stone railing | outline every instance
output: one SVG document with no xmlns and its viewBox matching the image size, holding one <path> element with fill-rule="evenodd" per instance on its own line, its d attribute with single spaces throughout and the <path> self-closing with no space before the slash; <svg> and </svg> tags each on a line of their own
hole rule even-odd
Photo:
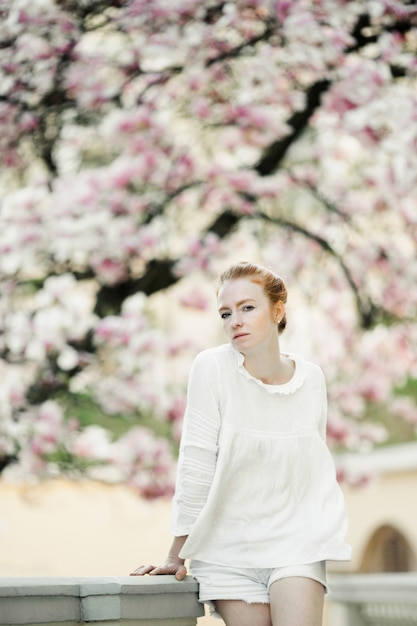
<svg viewBox="0 0 417 626">
<path fill-rule="evenodd" d="M 190 576 L 179 582 L 172 576 L 157 577 L 50 578 L 0 578 L 0 625 L 5 626 L 20 625 L 67 626 L 90 623 L 96 626 L 195 626 L 198 618 L 204 614 L 203 605 L 198 602 L 197 595 L 198 587 L 196 581 Z"/>
<path fill-rule="evenodd" d="M 77 624 L 90 624 L 94 626 L 196 626 L 198 617 L 204 615 L 204 609 L 197 599 L 198 584 L 191 576 L 178 583 L 173 576 L 157 577 L 49 578 L 0 578 L 0 626 L 73 626 Z M 335 574 L 329 576 L 331 592 L 327 602 L 326 626 L 417 626 L 417 574 L 383 574 L 347 575 Z"/>
<path fill-rule="evenodd" d="M 328 602 L 328 626 L 417 626 L 417 573 L 395 573 L 391 574 L 368 574 L 358 575 L 350 574 L 329 576 L 331 592 Z"/>
</svg>

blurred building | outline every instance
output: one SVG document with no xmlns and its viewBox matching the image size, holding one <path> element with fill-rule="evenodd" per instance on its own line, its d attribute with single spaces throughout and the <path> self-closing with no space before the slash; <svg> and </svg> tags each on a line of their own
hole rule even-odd
<svg viewBox="0 0 417 626">
<path fill-rule="evenodd" d="M 349 517 L 348 540 L 353 550 L 352 562 L 347 564 L 332 564 L 332 570 L 340 572 L 369 573 L 417 571 L 417 442 L 413 442 L 394 446 L 385 447 L 361 454 L 344 454 L 337 458 L 338 467 L 350 478 L 351 483 L 343 486 Z"/>
</svg>

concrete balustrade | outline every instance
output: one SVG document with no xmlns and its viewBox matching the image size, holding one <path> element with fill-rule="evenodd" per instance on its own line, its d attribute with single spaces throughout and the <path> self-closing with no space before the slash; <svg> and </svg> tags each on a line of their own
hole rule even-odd
<svg viewBox="0 0 417 626">
<path fill-rule="evenodd" d="M 351 574 L 331 576 L 330 581 L 331 593 L 329 597 L 328 626 L 417 626 L 417 573 L 382 573 L 355 575 Z"/>
<path fill-rule="evenodd" d="M 176 581 L 174 576 L 157 577 L 50 578 L 0 578 L 0 625 L 5 626 L 19 625 L 24 626 L 72 626 L 76 624 L 94 624 L 94 626 L 195 626 L 198 618 L 204 614 L 204 607 L 197 600 L 198 585 L 192 577 L 188 576 L 182 581 Z"/>
<path fill-rule="evenodd" d="M 198 617 L 204 616 L 204 608 L 197 600 L 198 588 L 197 582 L 190 576 L 179 582 L 172 576 L 154 577 L 46 578 L 0 578 L 0 626 L 72 626 L 78 624 L 89 624 L 95 626 L 196 626 Z M 330 575 L 331 593 L 327 601 L 326 626 L 417 626 L 417 573 L 401 574 L 368 574 L 362 575 L 344 574 Z"/>
</svg>

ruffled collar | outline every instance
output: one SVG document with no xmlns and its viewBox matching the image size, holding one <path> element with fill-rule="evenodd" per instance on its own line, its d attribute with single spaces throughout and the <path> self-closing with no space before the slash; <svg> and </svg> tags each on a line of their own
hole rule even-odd
<svg viewBox="0 0 417 626">
<path fill-rule="evenodd" d="M 295 370 L 291 379 L 286 383 L 278 385 L 267 384 L 256 378 L 250 374 L 244 365 L 244 355 L 236 350 L 235 352 L 237 359 L 239 372 L 246 378 L 254 381 L 269 393 L 277 393 L 285 395 L 292 393 L 301 387 L 305 379 L 306 373 L 306 369 L 305 362 L 297 354 L 289 353 L 283 354 L 295 362 Z"/>
</svg>

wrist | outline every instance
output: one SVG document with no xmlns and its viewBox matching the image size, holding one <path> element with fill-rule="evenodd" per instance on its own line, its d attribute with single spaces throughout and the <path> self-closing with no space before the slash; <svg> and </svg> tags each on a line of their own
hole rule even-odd
<svg viewBox="0 0 417 626">
<path fill-rule="evenodd" d="M 168 554 L 168 560 L 170 561 L 174 561 L 182 565 L 185 563 L 185 559 L 183 559 L 177 555 Z"/>
</svg>

